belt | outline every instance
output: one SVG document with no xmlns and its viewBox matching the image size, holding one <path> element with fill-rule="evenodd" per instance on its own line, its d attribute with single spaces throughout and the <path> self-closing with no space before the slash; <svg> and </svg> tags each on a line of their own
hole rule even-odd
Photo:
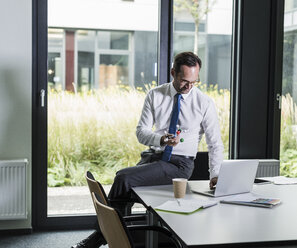
<svg viewBox="0 0 297 248">
<path fill-rule="evenodd" d="M 196 158 L 194 156 L 190 156 L 178 155 L 173 154 L 170 156 L 176 156 L 188 159 L 194 160 Z"/>
<path fill-rule="evenodd" d="M 194 156 L 190 156 L 180 155 L 173 154 L 170 156 L 176 156 L 188 159 L 194 160 L 196 158 Z M 156 154 L 161 155 L 163 154 L 163 151 L 157 151 L 151 148 L 148 150 Z"/>
</svg>

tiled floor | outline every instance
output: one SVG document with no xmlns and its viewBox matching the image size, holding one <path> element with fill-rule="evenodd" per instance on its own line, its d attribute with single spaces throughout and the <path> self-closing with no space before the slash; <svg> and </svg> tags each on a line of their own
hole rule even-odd
<svg viewBox="0 0 297 248">
<path fill-rule="evenodd" d="M 92 233 L 92 230 L 86 230 L 82 231 L 69 231 L 47 232 L 36 232 L 32 234 L 22 235 L 16 235 L 0 236 L 0 248 L 69 248 L 73 245 L 85 238 Z M 102 248 L 109 246 L 101 246 Z"/>
<path fill-rule="evenodd" d="M 0 235 L 0 248 L 69 248 L 73 245 L 80 241 L 92 233 L 92 230 L 86 230 L 82 231 L 66 231 L 44 232 L 36 232 L 32 234 L 25 235 L 3 236 Z M 297 245 L 281 245 L 283 246 L 278 245 L 276 246 L 272 245 L 268 246 L 263 246 L 243 245 L 236 247 L 253 248 L 296 248 Z M 228 246 L 228 245 L 223 247 L 225 248 L 235 247 L 233 246 Z M 104 246 L 99 247 L 101 248 L 108 248 L 108 245 Z M 216 248 L 212 246 L 211 246 L 211 248 Z"/>
</svg>

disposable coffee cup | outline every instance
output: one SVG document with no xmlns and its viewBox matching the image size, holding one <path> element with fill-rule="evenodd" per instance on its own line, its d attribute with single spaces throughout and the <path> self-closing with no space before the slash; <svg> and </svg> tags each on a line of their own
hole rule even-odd
<svg viewBox="0 0 297 248">
<path fill-rule="evenodd" d="M 184 178 L 174 178 L 173 180 L 172 178 L 173 185 L 174 197 L 177 198 L 182 198 L 184 197 L 186 192 L 187 182 L 188 180 Z"/>
</svg>

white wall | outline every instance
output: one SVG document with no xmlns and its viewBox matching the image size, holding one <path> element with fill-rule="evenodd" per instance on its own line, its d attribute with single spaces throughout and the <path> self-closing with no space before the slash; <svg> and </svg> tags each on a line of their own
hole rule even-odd
<svg viewBox="0 0 297 248">
<path fill-rule="evenodd" d="M 48 0 L 48 25 L 51 27 L 65 27 L 97 29 L 107 29 L 149 31 L 158 31 L 158 26 L 159 4 L 158 0 L 136 0 L 131 2 L 119 0 Z M 211 10 L 208 15 L 208 19 L 207 32 L 210 34 L 232 34 L 232 0 L 212 0 L 210 4 L 211 6 Z M 182 20 L 192 20 L 191 16 L 180 13 L 178 17 Z"/>
<path fill-rule="evenodd" d="M 32 4 L 31 0 L 9 0 L 0 2 L 0 28 L 1 32 L 0 45 L 0 160 L 6 159 L 25 158 L 29 159 L 29 164 L 27 174 L 27 182 L 28 208 L 29 214 L 27 220 L 11 221 L 0 221 L 0 229 L 6 229 L 31 228 L 31 132 L 31 108 L 32 76 L 31 74 L 32 66 Z"/>
<path fill-rule="evenodd" d="M 158 31 L 158 7 L 159 5 L 158 0 L 136 0 L 131 2 L 119 0 L 48 0 L 48 25 L 51 27 L 71 27 L 78 28 L 101 29 L 135 30 L 142 31 Z"/>
</svg>

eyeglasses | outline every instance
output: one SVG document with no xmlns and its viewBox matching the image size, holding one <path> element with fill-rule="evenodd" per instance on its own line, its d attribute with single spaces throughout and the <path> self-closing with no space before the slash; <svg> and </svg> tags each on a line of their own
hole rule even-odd
<svg viewBox="0 0 297 248">
<path fill-rule="evenodd" d="M 183 79 L 180 80 L 180 83 L 184 85 L 188 84 L 192 86 L 193 85 L 196 83 L 199 83 L 200 81 L 200 77 L 198 77 L 198 79 L 194 81 L 191 82 Z"/>
</svg>

